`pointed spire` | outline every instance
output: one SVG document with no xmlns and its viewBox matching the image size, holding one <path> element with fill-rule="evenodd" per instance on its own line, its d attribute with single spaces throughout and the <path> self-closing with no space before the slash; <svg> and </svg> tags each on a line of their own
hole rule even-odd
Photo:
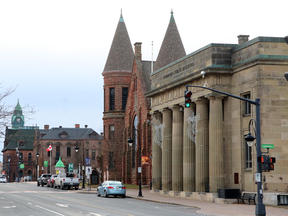
<svg viewBox="0 0 288 216">
<path fill-rule="evenodd" d="M 20 107 L 19 98 L 16 106 L 15 109 L 16 110 L 22 110 L 21 105 Z"/>
<path fill-rule="evenodd" d="M 119 22 L 124 22 L 124 20 L 122 14 L 122 8 L 121 11 Z"/>
<path fill-rule="evenodd" d="M 176 24 L 173 14 L 173 12 L 171 9 L 171 15 L 169 24 L 165 35 L 154 67 L 154 71 L 156 71 L 161 68 L 182 57 L 186 56 L 186 53 L 179 33 Z"/>
<path fill-rule="evenodd" d="M 121 13 L 119 21 L 116 30 L 111 47 L 109 53 L 104 69 L 103 74 L 104 72 L 119 71 L 131 71 L 134 58 L 134 54 L 132 46 L 126 27 L 122 14 L 122 10 L 121 8 Z"/>
</svg>

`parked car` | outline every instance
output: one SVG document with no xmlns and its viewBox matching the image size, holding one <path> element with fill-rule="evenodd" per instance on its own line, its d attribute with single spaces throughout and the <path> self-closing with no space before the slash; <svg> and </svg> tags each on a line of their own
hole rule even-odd
<svg viewBox="0 0 288 216">
<path fill-rule="evenodd" d="M 64 188 L 68 188 L 68 190 L 74 187 L 76 191 L 77 190 L 79 189 L 79 177 L 78 179 L 77 174 L 69 173 L 62 173 L 58 174 L 54 181 L 54 188 L 58 188 L 58 187 L 63 190 Z"/>
<path fill-rule="evenodd" d="M 53 189 L 54 185 L 55 178 L 58 176 L 55 174 L 51 176 L 47 181 L 47 187 L 52 187 Z"/>
<path fill-rule="evenodd" d="M 37 186 L 41 186 L 40 185 L 43 187 L 45 185 L 47 185 L 47 180 L 53 175 L 49 174 L 42 174 L 37 180 Z"/>
<path fill-rule="evenodd" d="M 99 184 L 99 187 L 97 189 L 97 195 L 98 197 L 102 195 L 105 197 L 108 197 L 110 195 L 114 195 L 114 197 L 121 196 L 124 198 L 126 197 L 126 187 L 121 183 L 123 182 L 117 181 L 106 181 L 101 184 Z"/>
<path fill-rule="evenodd" d="M 1 176 L 0 179 L 0 183 L 7 183 L 7 178 L 5 176 Z"/>
</svg>

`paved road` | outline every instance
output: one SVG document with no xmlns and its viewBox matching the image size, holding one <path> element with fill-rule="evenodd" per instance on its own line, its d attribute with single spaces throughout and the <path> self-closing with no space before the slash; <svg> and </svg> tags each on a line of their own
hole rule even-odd
<svg viewBox="0 0 288 216">
<path fill-rule="evenodd" d="M 172 216 L 178 215 L 189 216 L 196 216 L 203 215 L 196 212 L 197 208 L 188 207 L 177 205 L 171 205 L 167 204 L 150 202 L 127 198 L 118 198 L 110 197 L 112 198 L 97 197 L 95 193 L 91 194 L 87 194 L 79 193 L 74 190 L 62 190 L 43 187 L 37 187 L 35 183 L 7 183 L 5 184 L 0 184 L 0 215 L 17 216 L 26 216 L 58 215 L 62 216 L 67 215 L 75 216 L 73 215 L 108 216 L 125 215 L 132 216 L 148 216 L 146 215 L 157 216 L 163 215 Z"/>
</svg>

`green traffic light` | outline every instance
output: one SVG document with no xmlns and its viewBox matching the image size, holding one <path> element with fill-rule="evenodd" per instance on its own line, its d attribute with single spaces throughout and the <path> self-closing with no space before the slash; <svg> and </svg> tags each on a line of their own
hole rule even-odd
<svg viewBox="0 0 288 216">
<path fill-rule="evenodd" d="M 186 103 L 185 106 L 185 107 L 189 108 L 190 107 L 190 103 Z"/>
</svg>

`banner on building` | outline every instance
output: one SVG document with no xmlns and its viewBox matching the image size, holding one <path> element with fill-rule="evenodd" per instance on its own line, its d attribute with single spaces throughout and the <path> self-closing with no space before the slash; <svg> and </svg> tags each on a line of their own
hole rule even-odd
<svg viewBox="0 0 288 216">
<path fill-rule="evenodd" d="M 149 164 L 149 160 L 148 156 L 142 156 L 141 159 L 141 166 L 148 166 Z"/>
<path fill-rule="evenodd" d="M 48 161 L 44 161 L 44 167 L 48 167 Z"/>
</svg>

